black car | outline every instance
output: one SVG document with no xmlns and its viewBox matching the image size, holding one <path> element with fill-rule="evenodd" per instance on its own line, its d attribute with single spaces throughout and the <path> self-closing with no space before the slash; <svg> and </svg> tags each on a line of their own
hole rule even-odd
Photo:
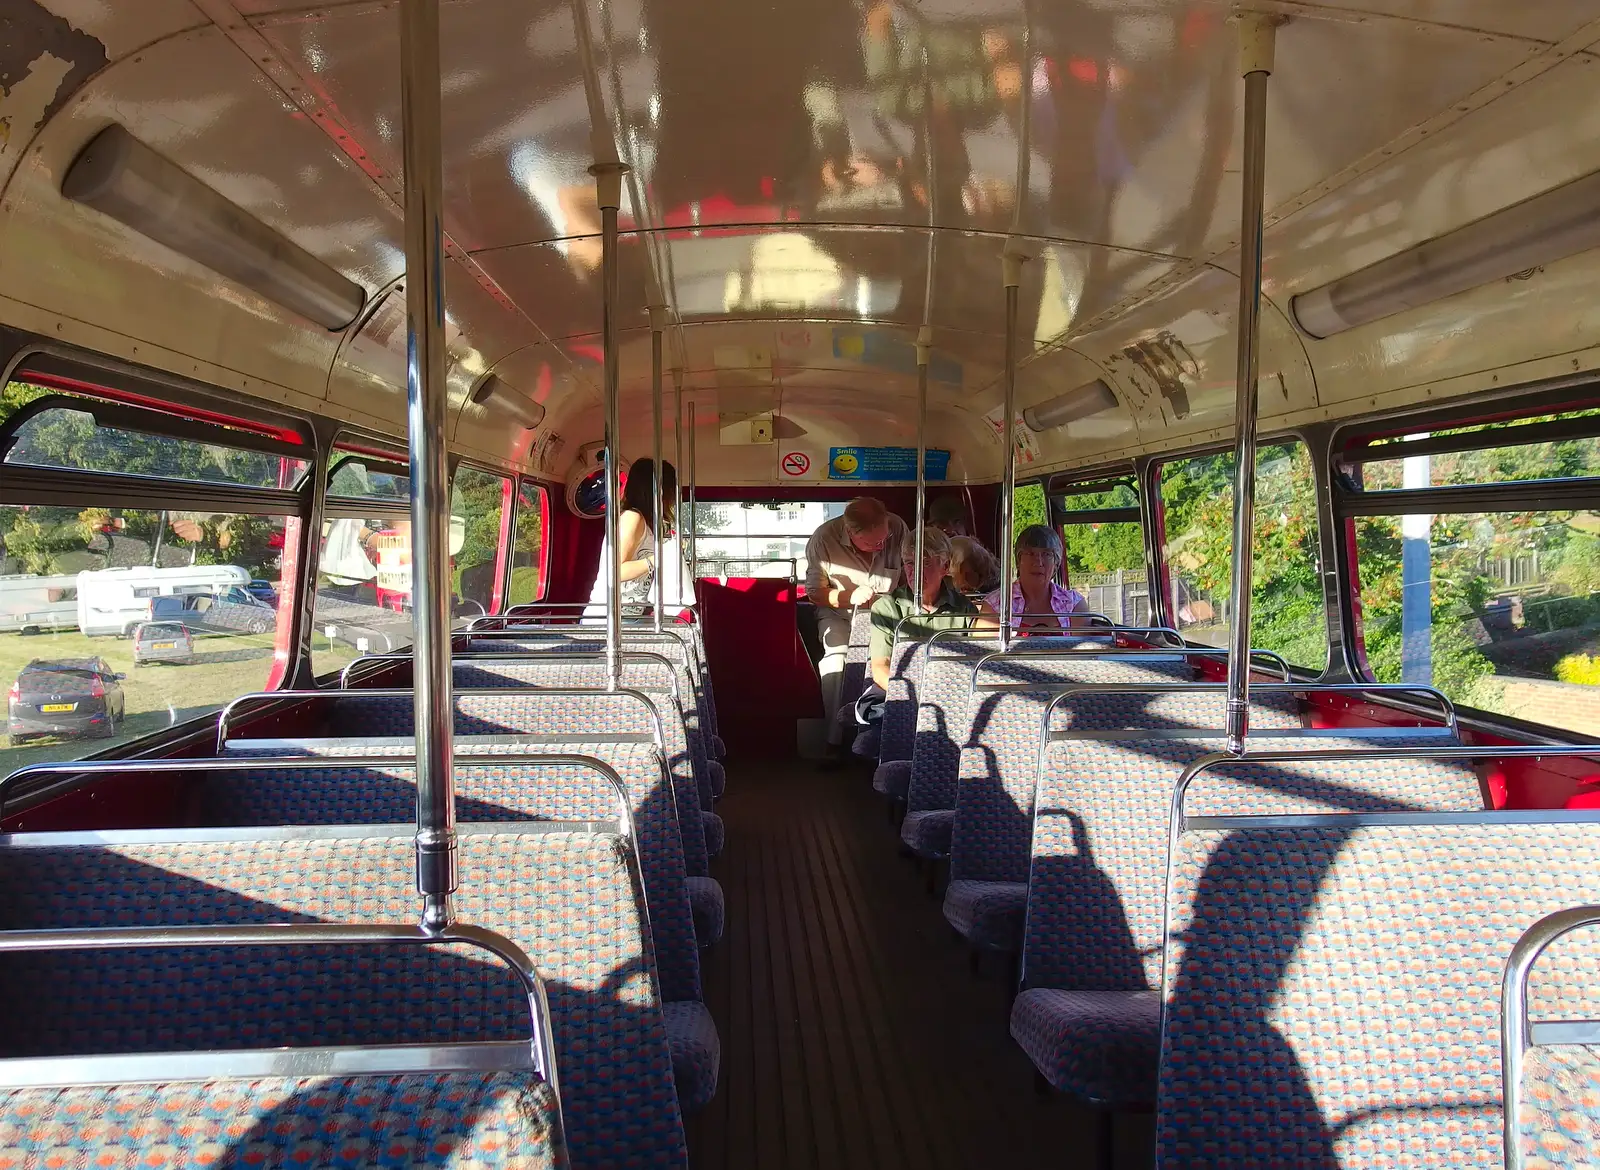
<svg viewBox="0 0 1600 1170">
<path fill-rule="evenodd" d="M 124 675 L 114 672 L 102 658 L 83 658 L 52 661 L 33 660 L 22 669 L 8 692 L 8 742 L 13 746 L 32 736 L 46 735 L 67 738 L 90 737 L 103 738 L 113 736 L 125 718 L 125 696 L 120 683 Z"/>
</svg>

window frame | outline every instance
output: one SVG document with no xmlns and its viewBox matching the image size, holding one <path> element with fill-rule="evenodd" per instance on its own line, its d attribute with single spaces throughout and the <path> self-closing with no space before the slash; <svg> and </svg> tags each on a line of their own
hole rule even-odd
<svg viewBox="0 0 1600 1170">
<path fill-rule="evenodd" d="M 516 566 L 516 553 L 513 547 L 524 508 L 521 493 L 531 488 L 537 495 L 540 518 L 540 535 L 539 558 L 535 596 L 527 602 L 516 602 L 511 604 L 532 604 L 545 600 L 549 591 L 550 536 L 551 522 L 550 503 L 552 495 L 549 485 L 538 479 L 525 475 L 514 475 L 513 479 L 512 508 L 510 512 L 509 529 L 503 544 L 506 556 L 506 563 L 499 612 L 504 612 L 511 593 L 511 578 Z"/>
<path fill-rule="evenodd" d="M 1524 392 L 1498 392 L 1432 409 L 1352 419 L 1332 428 L 1328 438 L 1329 485 L 1327 494 L 1340 562 L 1336 568 L 1346 659 L 1358 680 L 1376 682 L 1367 657 L 1357 527 L 1359 518 L 1415 514 L 1506 513 L 1571 510 L 1600 512 L 1600 477 L 1517 481 L 1432 488 L 1364 490 L 1356 486 L 1344 466 L 1409 455 L 1454 453 L 1576 438 L 1600 437 L 1600 416 L 1517 426 L 1516 420 L 1600 406 L 1600 381 L 1585 377 L 1575 398 L 1570 383 Z M 1550 743 L 1582 742 L 1582 733 L 1456 703 L 1471 725 L 1514 731 Z M 1419 432 L 1480 425 L 1478 431 L 1407 444 L 1373 445 L 1374 440 Z M 1520 432 L 1533 438 L 1506 441 Z"/>
<path fill-rule="evenodd" d="M 450 476 L 449 505 L 452 510 L 457 481 L 463 471 L 470 471 L 500 480 L 502 485 L 494 574 L 491 580 L 490 600 L 487 615 L 496 615 L 503 612 L 504 600 L 508 590 L 511 559 L 507 543 L 513 531 L 512 517 L 516 504 L 519 476 L 513 472 L 468 459 L 453 460 Z"/>
<path fill-rule="evenodd" d="M 1135 460 L 1135 471 L 1142 508 L 1148 512 L 1145 531 L 1146 553 L 1160 588 L 1158 601 L 1161 624 L 1182 634 L 1170 605 L 1172 599 L 1170 569 L 1164 552 L 1167 542 L 1167 517 L 1162 486 L 1162 469 L 1169 464 L 1215 455 L 1234 453 L 1232 441 L 1219 441 L 1196 447 L 1153 453 Z M 1325 660 L 1320 672 L 1289 662 L 1291 674 L 1309 679 L 1327 679 L 1339 671 L 1341 648 L 1335 646 L 1332 636 L 1335 630 L 1327 587 L 1332 571 L 1328 560 L 1330 531 L 1342 531 L 1325 508 L 1326 494 L 1319 465 L 1321 457 L 1315 433 L 1297 426 L 1258 435 L 1254 446 L 1258 457 L 1261 448 L 1296 442 L 1302 445 L 1310 458 L 1312 483 L 1316 506 L 1318 556 L 1323 560 L 1319 577 L 1326 648 Z M 1350 627 L 1346 619 L 1339 628 L 1348 643 Z M 1185 645 L 1217 650 L 1183 637 Z M 1346 598 L 1337 598 L 1341 615 Z M 1391 433 L 1409 433 L 1400 429 Z"/>
<path fill-rule="evenodd" d="M 52 392 L 16 410 L 0 427 L 0 452 L 6 449 L 15 430 L 46 409 L 70 407 L 145 433 L 295 458 L 309 465 L 293 487 L 263 488 L 78 469 L 45 468 L 13 463 L 0 478 L 0 506 L 105 507 L 111 498 L 119 509 L 186 511 L 201 509 L 238 515 L 282 518 L 286 535 L 299 525 L 299 547 L 285 545 L 283 571 L 296 597 L 303 595 L 307 535 L 311 532 L 319 495 L 318 470 L 325 460 L 327 424 L 305 412 L 275 410 L 270 403 L 243 402 L 216 387 L 88 352 L 35 344 L 14 352 L 5 367 L 5 380 L 26 383 Z M 216 712 L 208 712 L 176 725 L 75 757 L 83 761 L 124 758 L 207 743 L 214 739 Z M 303 647 L 302 627 L 308 628 L 308 610 L 291 608 L 287 625 L 279 627 L 275 665 L 262 689 L 292 688 L 310 664 Z"/>
</svg>

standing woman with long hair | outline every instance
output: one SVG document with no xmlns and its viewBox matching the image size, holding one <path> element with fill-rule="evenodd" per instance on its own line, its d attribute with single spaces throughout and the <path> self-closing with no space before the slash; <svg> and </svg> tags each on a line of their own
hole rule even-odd
<svg viewBox="0 0 1600 1170">
<path fill-rule="evenodd" d="M 625 606 L 650 606 L 654 602 L 655 555 L 653 522 L 655 466 L 652 458 L 639 458 L 628 468 L 622 494 L 622 509 L 618 522 L 619 544 L 622 551 L 620 598 Z M 663 460 L 661 495 L 665 526 L 662 531 L 663 554 L 670 556 L 675 545 L 671 544 L 678 491 L 675 467 Z M 589 601 L 583 616 L 586 621 L 603 618 L 608 604 L 608 546 L 602 541 L 599 565 Z M 669 572 L 668 605 L 673 604 L 673 575 Z"/>
</svg>

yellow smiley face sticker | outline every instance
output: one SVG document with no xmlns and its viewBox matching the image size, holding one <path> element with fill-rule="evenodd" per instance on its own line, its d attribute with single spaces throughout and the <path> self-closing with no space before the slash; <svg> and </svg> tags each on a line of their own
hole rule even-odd
<svg viewBox="0 0 1600 1170">
<path fill-rule="evenodd" d="M 859 457 L 853 452 L 848 450 L 839 452 L 833 459 L 833 466 L 835 471 L 842 475 L 850 475 L 859 469 Z"/>
</svg>

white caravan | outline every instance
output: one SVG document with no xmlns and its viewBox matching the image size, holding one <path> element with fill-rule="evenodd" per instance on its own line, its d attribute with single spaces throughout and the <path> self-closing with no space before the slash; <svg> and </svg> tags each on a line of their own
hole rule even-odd
<svg viewBox="0 0 1600 1170">
<path fill-rule="evenodd" d="M 17 631 L 27 634 L 73 628 L 78 624 L 77 579 L 75 575 L 38 576 L 23 574 L 0 576 L 0 631 Z"/>
<path fill-rule="evenodd" d="M 180 595 L 219 595 L 234 586 L 246 586 L 251 578 L 249 572 L 242 567 L 227 565 L 196 565 L 166 568 L 143 567 L 85 571 L 78 574 L 78 626 L 83 634 L 128 636 L 137 624 L 151 619 L 151 600 L 156 597 Z"/>
</svg>

